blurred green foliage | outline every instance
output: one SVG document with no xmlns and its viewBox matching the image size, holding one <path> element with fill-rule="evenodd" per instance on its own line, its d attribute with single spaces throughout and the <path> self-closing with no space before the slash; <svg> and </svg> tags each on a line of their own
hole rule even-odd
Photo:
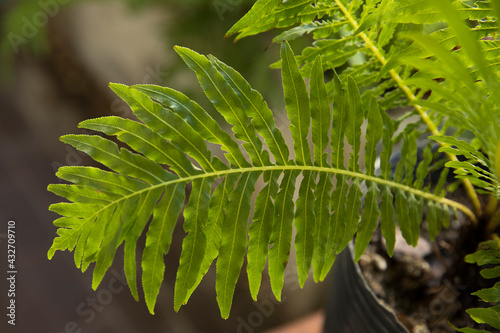
<svg viewBox="0 0 500 333">
<path fill-rule="evenodd" d="M 173 13 L 174 21 L 165 22 L 164 32 L 171 44 L 164 52 L 173 53 L 172 45 L 179 45 L 192 48 L 206 54 L 213 54 L 223 61 L 228 63 L 244 75 L 252 85 L 257 84 L 266 92 L 265 97 L 270 103 L 278 106 L 283 104 L 278 76 L 273 80 L 273 72 L 268 69 L 269 64 L 279 59 L 279 51 L 277 47 L 268 48 L 271 42 L 272 37 L 265 35 L 235 43 L 229 39 L 224 39 L 225 32 L 241 17 L 248 11 L 254 0 L 125 0 L 131 9 L 138 12 L 152 6 L 159 6 Z M 48 25 L 51 19 L 67 7 L 82 3 L 82 0 L 5 0 L 0 5 L 0 62 L 2 66 L 0 77 L 4 82 L 11 82 L 14 74 L 13 70 L 16 57 L 23 55 L 28 55 L 37 59 L 51 58 L 48 31 Z M 173 75 L 184 68 L 180 59 L 175 56 L 175 62 L 168 65 L 164 70 Z M 198 87 L 193 87 L 193 94 L 200 93 Z"/>
</svg>

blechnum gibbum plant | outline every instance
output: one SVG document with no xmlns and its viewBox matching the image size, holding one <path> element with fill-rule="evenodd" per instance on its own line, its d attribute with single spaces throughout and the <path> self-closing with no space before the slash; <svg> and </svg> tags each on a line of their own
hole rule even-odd
<svg viewBox="0 0 500 333">
<path fill-rule="evenodd" d="M 238 72 L 213 56 L 204 56 L 184 47 L 174 48 L 194 73 L 208 98 L 232 129 L 228 134 L 199 104 L 180 92 L 160 86 L 110 84 L 111 89 L 131 107 L 138 121 L 111 116 L 83 121 L 79 127 L 114 136 L 120 145 L 99 135 L 65 135 L 60 140 L 84 152 L 109 170 L 92 167 L 61 167 L 56 176 L 73 184 L 49 184 L 50 191 L 71 201 L 51 205 L 50 209 L 62 216 L 53 223 L 60 228 L 48 255 L 51 259 L 57 249 L 74 251 L 75 265 L 84 272 L 95 261 L 92 286 L 96 289 L 123 242 L 125 274 L 133 297 L 138 300 L 136 244 L 141 234 L 146 233 L 145 249 L 140 260 L 145 301 L 152 314 L 164 275 L 164 256 L 168 253 L 174 228 L 181 214 L 185 231 L 175 285 L 174 309 L 178 310 L 189 298 L 216 259 L 216 297 L 223 319 L 229 316 L 234 290 L 245 260 L 251 295 L 256 300 L 267 261 L 273 295 L 280 301 L 285 271 L 291 250 L 296 250 L 298 282 L 303 286 L 311 270 L 315 281 L 324 280 L 336 256 L 355 237 L 355 258 L 359 259 L 379 224 L 390 256 L 395 246 L 396 221 L 407 243 L 417 245 L 424 214 L 431 240 L 449 223 L 449 214 L 460 210 L 474 224 L 484 215 L 494 216 L 487 223 L 491 233 L 497 228 L 496 201 L 500 196 L 498 177 L 500 173 L 500 90 L 498 84 L 500 45 L 496 20 L 500 12 L 498 2 L 478 1 L 472 6 L 461 1 L 391 0 L 356 0 L 304 1 L 259 0 L 227 34 L 239 33 L 237 39 L 275 28 L 286 28 L 274 39 L 281 44 L 281 60 L 272 66 L 281 68 L 285 104 L 293 148 L 286 145 L 283 130 L 277 127 L 268 105 Z M 448 160 L 437 184 L 428 184 L 429 173 L 441 164 L 429 146 L 424 149 L 421 161 L 417 162 L 417 138 L 423 136 L 439 143 Z M 447 185 L 448 167 L 453 169 L 468 195 L 472 208 L 446 198 Z M 308 34 L 312 35 L 314 43 L 295 56 L 287 41 Z M 403 117 L 393 120 L 386 111 L 401 104 L 414 106 Z M 401 140 L 401 160 L 391 167 L 390 157 Z M 477 194 L 485 193 L 491 197 L 488 208 L 482 208 Z M 220 158 L 207 148 L 207 143 L 217 144 L 225 154 Z M 403 120 L 417 114 L 419 120 L 404 126 Z M 497 328 L 498 323 L 474 316 Z"/>
</svg>

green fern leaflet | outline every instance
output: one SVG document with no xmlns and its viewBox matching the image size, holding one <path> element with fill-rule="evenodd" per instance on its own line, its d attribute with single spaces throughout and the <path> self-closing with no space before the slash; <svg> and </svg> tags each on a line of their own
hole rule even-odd
<svg viewBox="0 0 500 333">
<path fill-rule="evenodd" d="M 272 112 L 259 94 L 235 70 L 211 56 L 206 57 L 186 48 L 176 47 L 176 51 L 195 73 L 207 97 L 231 127 L 232 134 L 225 132 L 206 111 L 184 94 L 171 89 L 153 85 L 126 86 L 112 83 L 110 88 L 127 103 L 140 121 L 111 117 L 86 120 L 78 126 L 116 137 L 120 145 L 99 135 L 65 135 L 61 140 L 86 153 L 110 171 L 92 167 L 60 167 L 58 177 L 73 184 L 53 184 L 47 189 L 70 201 L 51 205 L 50 209 L 62 216 L 53 223 L 60 228 L 47 257 L 52 258 L 56 250 L 73 250 L 76 267 L 84 271 L 95 261 L 92 286 L 96 289 L 112 262 L 119 245 L 124 244 L 124 268 L 132 295 L 138 300 L 136 269 L 136 248 L 139 237 L 146 232 L 146 243 L 140 263 L 142 268 L 142 287 L 148 309 L 153 313 L 165 271 L 164 258 L 170 248 L 173 230 L 181 213 L 186 236 L 183 240 L 175 287 L 174 309 L 178 309 L 186 303 L 216 258 L 216 294 L 222 317 L 229 317 L 234 290 L 246 256 L 250 291 L 255 299 L 260 288 L 262 272 L 268 260 L 272 289 L 276 298 L 280 300 L 285 270 L 293 243 L 297 259 L 298 278 L 302 287 L 312 267 L 314 281 L 323 280 L 332 266 L 334 258 L 356 235 L 356 258 L 363 253 L 379 221 L 391 255 L 394 247 L 396 217 L 406 241 L 413 245 L 417 244 L 424 207 L 428 203 L 428 223 L 435 234 L 446 222 L 449 208 L 457 208 L 473 216 L 464 206 L 444 198 L 441 189 L 436 195 L 423 185 L 431 160 L 425 157 L 414 176 L 416 139 L 410 135 L 403 144 L 402 157 L 392 180 L 389 161 L 393 145 L 394 124 L 373 97 L 368 105 L 363 105 L 356 83 L 349 76 L 343 83 L 337 75 L 332 82 L 334 89 L 332 107 L 329 102 L 321 57 L 316 58 L 312 67 L 308 90 L 291 48 L 283 42 L 281 49 L 284 96 L 289 123 L 289 133 L 281 130 L 275 124 Z M 383 148 L 379 174 L 375 171 L 376 147 L 381 140 Z M 216 157 L 207 147 L 207 142 L 220 145 L 225 157 Z M 367 122 L 366 144 L 361 144 L 362 122 Z M 293 150 L 286 145 L 284 137 L 291 134 Z M 295 240 L 292 232 L 294 227 L 298 230 Z M 344 157 L 349 148 L 351 152 L 349 159 Z"/>
</svg>

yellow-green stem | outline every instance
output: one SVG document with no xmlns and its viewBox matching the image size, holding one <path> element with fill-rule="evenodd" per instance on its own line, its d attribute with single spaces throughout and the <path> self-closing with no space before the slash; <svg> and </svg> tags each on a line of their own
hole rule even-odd
<svg viewBox="0 0 500 333">
<path fill-rule="evenodd" d="M 479 218 L 482 214 L 482 208 L 477 194 L 471 182 L 467 179 L 461 179 L 467 194 L 470 199 L 476 214 Z M 418 102 L 418 100 L 411 90 L 403 81 L 397 72 L 391 69 L 389 73 L 392 78 L 407 97 L 410 102 Z M 358 34 L 363 40 L 367 46 L 373 53 L 380 63 L 384 66 L 388 62 L 371 40 L 365 33 L 362 32 Z M 420 105 L 415 105 L 414 107 L 429 130 L 434 135 L 441 135 L 437 127 Z M 335 0 L 336 4 L 343 13 L 355 30 L 358 29 L 359 25 L 346 8 L 341 2 L 340 0 Z M 457 161 L 457 156 L 447 153 L 448 158 L 452 161 Z M 449 145 L 444 144 L 440 144 L 445 147 Z M 473 222 L 477 221 L 474 217 Z"/>
</svg>

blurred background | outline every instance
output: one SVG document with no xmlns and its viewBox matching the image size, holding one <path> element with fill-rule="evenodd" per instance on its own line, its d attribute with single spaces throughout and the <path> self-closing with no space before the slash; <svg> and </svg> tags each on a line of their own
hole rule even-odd
<svg viewBox="0 0 500 333">
<path fill-rule="evenodd" d="M 59 136 L 70 133 L 81 133 L 76 124 L 85 119 L 109 115 L 132 117 L 130 110 L 106 87 L 110 81 L 127 84 L 146 83 L 163 85 L 182 91 L 203 106 L 217 118 L 212 107 L 198 85 L 195 75 L 184 65 L 173 49 L 174 44 L 189 47 L 203 54 L 212 54 L 239 71 L 253 87 L 261 92 L 283 127 L 283 101 L 279 71 L 269 69 L 268 65 L 279 59 L 279 46 L 271 44 L 272 35 L 266 34 L 244 39 L 237 43 L 223 38 L 224 34 L 251 6 L 252 0 L 156 0 L 99 1 L 59 0 L 0 0 L 0 270 L 7 272 L 6 233 L 8 220 L 16 221 L 17 278 L 16 293 L 17 314 L 15 327 L 6 324 L 5 313 L 1 315 L 0 332 L 88 333 L 183 332 L 236 332 L 247 333 L 268 331 L 287 332 L 319 332 L 322 319 L 321 309 L 325 301 L 325 284 L 313 284 L 310 278 L 303 290 L 299 288 L 292 257 L 286 277 L 282 303 L 278 304 L 271 295 L 268 278 L 265 273 L 258 303 L 251 300 L 244 269 L 236 289 L 231 316 L 228 320 L 221 319 L 215 298 L 214 270 L 209 272 L 186 305 L 177 314 L 173 310 L 173 286 L 183 234 L 181 226 L 176 226 L 175 241 L 166 260 L 167 269 L 154 316 L 149 314 L 143 299 L 134 302 L 124 280 L 122 269 L 123 261 L 119 254 L 97 291 L 91 290 L 92 268 L 82 274 L 74 265 L 72 253 L 58 251 L 50 262 L 46 253 L 57 233 L 52 223 L 58 216 L 48 210 L 49 205 L 61 200 L 46 190 L 48 184 L 60 182 L 54 174 L 61 165 L 92 165 L 92 161 L 59 141 Z M 0 284 L 1 309 L 7 306 L 6 279 L 2 278 Z M 304 327 L 293 323 L 306 317 L 313 326 Z"/>
</svg>

